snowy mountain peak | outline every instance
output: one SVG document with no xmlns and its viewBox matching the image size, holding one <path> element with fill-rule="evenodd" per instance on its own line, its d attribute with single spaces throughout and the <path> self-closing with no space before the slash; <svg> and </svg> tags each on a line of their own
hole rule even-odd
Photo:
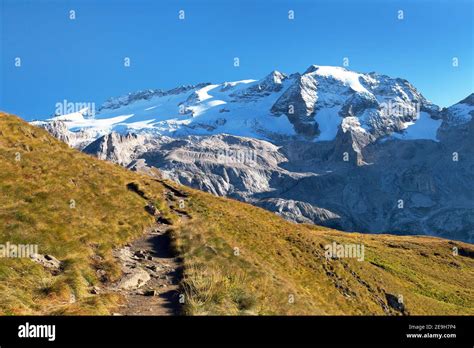
<svg viewBox="0 0 474 348">
<path fill-rule="evenodd" d="M 350 87 L 353 91 L 361 93 L 365 93 L 370 94 L 368 90 L 361 84 L 361 80 L 366 83 L 375 83 L 375 80 L 366 74 L 362 74 L 351 71 L 343 67 L 331 66 L 326 66 L 312 65 L 306 70 L 305 74 L 309 74 L 320 77 L 334 80 L 339 82 L 346 86 Z"/>
<path fill-rule="evenodd" d="M 287 78 L 288 76 L 276 70 L 274 70 L 268 75 L 264 79 L 264 81 L 267 81 L 272 82 L 276 84 L 281 84 L 283 80 Z"/>
<path fill-rule="evenodd" d="M 442 116 L 445 123 L 445 127 L 459 126 L 467 123 L 473 119 L 474 115 L 474 92 L 459 102 L 449 107 L 442 110 Z"/>
<path fill-rule="evenodd" d="M 345 70 L 346 72 L 346 69 L 342 67 L 332 66 L 322 66 L 313 64 L 308 67 L 303 74 L 310 74 L 316 72 L 321 68 L 328 68 L 332 70 Z"/>
<path fill-rule="evenodd" d="M 352 132 L 356 135 L 362 134 L 373 142 L 382 137 L 390 136 L 408 139 L 435 139 L 441 120 L 439 108 L 428 101 L 406 80 L 373 73 L 365 74 L 352 71 L 342 67 L 311 65 L 303 74 L 295 73 L 288 75 L 275 70 L 259 80 L 251 79 L 217 84 L 205 83 L 182 86 L 165 91 L 158 89 L 147 89 L 107 100 L 93 118 L 83 116 L 83 111 L 55 117 L 48 121 L 63 121 L 69 131 L 89 130 L 86 134 L 106 134 L 114 131 L 120 133 L 146 133 L 177 137 L 187 135 L 210 135 L 223 133 L 274 141 L 299 138 L 314 141 L 327 141 L 334 140 L 342 126 L 345 132 Z M 449 109 L 447 119 L 457 120 L 470 119 L 473 97 L 471 96 Z M 353 118 L 343 123 L 346 117 Z"/>
</svg>

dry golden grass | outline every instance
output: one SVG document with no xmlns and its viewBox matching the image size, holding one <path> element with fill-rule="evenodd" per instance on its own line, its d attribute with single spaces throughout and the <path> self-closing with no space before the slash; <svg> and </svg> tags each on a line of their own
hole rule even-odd
<svg viewBox="0 0 474 348">
<path fill-rule="evenodd" d="M 383 304 L 387 305 L 387 295 L 402 296 L 406 309 L 405 314 L 417 315 L 474 314 L 474 260 L 472 256 L 453 256 L 453 246 L 473 252 L 474 248 L 468 244 L 429 237 L 382 235 L 370 235 L 354 233 L 346 233 L 311 225 L 297 225 L 283 220 L 268 211 L 229 199 L 215 197 L 198 191 L 187 190 L 191 193 L 188 210 L 193 217 L 193 223 L 184 225 L 174 230 L 176 248 L 183 255 L 185 268 L 183 284 L 188 299 L 185 308 L 187 314 L 230 314 L 339 315 L 386 315 Z M 340 244 L 364 244 L 366 257 L 360 262 L 353 258 L 326 259 L 324 246 L 334 241 Z M 397 311 L 389 307 L 389 314 L 402 314 Z"/>
<path fill-rule="evenodd" d="M 153 223 L 153 219 L 145 210 L 146 200 L 126 188 L 128 183 L 135 182 L 149 191 L 151 197 L 162 198 L 162 186 L 149 178 L 130 172 L 119 166 L 98 160 L 74 150 L 53 138 L 45 131 L 29 125 L 15 117 L 0 114 L 0 235 L 0 243 L 38 244 L 40 254 L 51 254 L 63 262 L 65 270 L 58 276 L 52 276 L 41 267 L 28 260 L 12 259 L 0 259 L 0 314 L 13 314 L 73 313 L 77 314 L 108 313 L 108 308 L 115 300 L 110 296 L 91 296 L 87 289 L 98 283 L 97 268 L 106 271 L 109 278 L 114 279 L 120 275 L 119 268 L 111 256 L 111 249 L 139 236 L 145 228 Z M 71 303 L 71 295 L 77 299 L 77 303 Z M 97 255 L 101 258 L 100 262 L 94 261 Z"/>
</svg>

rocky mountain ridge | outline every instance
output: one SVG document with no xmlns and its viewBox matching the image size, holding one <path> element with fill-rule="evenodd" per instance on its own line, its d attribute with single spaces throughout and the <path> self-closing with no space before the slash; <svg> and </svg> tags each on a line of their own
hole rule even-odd
<svg viewBox="0 0 474 348">
<path fill-rule="evenodd" d="M 473 242 L 474 212 L 472 183 L 474 178 L 473 149 L 473 94 L 449 108 L 441 109 L 427 100 L 407 81 L 373 73 L 361 74 L 336 67 L 311 66 L 304 73 L 287 75 L 275 71 L 260 81 L 248 80 L 218 85 L 205 84 L 180 90 L 165 99 L 148 94 L 145 100 L 137 99 L 127 106 L 110 102 L 115 114 L 107 114 L 105 106 L 95 120 L 123 120 L 102 128 L 93 125 L 81 126 L 80 116 L 40 123 L 57 137 L 86 152 L 134 169 L 157 167 L 169 178 L 183 184 L 222 196 L 227 196 L 261 206 L 293 221 L 314 223 L 345 230 L 373 233 L 427 234 Z M 155 114 L 169 112 L 165 121 L 147 123 L 143 121 L 146 112 L 139 110 L 150 108 L 156 103 Z M 183 112 L 174 120 L 170 103 Z M 87 140 L 77 141 L 84 133 Z M 125 117 L 132 110 L 134 115 Z"/>
</svg>

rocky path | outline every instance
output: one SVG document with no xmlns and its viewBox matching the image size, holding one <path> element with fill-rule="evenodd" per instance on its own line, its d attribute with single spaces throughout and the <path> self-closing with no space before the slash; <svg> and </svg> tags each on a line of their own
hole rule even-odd
<svg viewBox="0 0 474 348">
<path fill-rule="evenodd" d="M 118 292 L 125 298 L 124 303 L 116 309 L 114 315 L 176 315 L 180 314 L 179 293 L 179 282 L 181 275 L 181 264 L 179 259 L 174 256 L 170 244 L 169 230 L 171 226 L 162 219 L 159 212 L 155 212 L 153 207 L 149 212 L 156 216 L 156 224 L 151 228 L 140 238 L 120 249 L 114 250 L 114 255 L 122 265 L 123 276 L 118 282 L 109 285 L 109 291 Z M 190 217 L 178 206 L 183 205 L 186 194 L 166 185 L 165 200 L 173 211 L 180 219 L 180 223 L 184 223 Z"/>
</svg>

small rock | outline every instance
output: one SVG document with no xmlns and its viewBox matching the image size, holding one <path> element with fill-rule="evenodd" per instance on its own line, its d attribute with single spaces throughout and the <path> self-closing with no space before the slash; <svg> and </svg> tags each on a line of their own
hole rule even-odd
<svg viewBox="0 0 474 348">
<path fill-rule="evenodd" d="M 99 262 L 103 260 L 103 258 L 99 255 L 95 255 L 97 254 L 93 255 L 92 254 L 91 259 L 97 262 Z"/>
<path fill-rule="evenodd" d="M 96 286 L 95 286 L 91 288 L 90 292 L 91 294 L 95 294 L 96 295 L 100 293 L 100 288 Z"/>
<path fill-rule="evenodd" d="M 36 254 L 31 256 L 32 261 L 42 265 L 44 267 L 49 269 L 53 271 L 59 271 L 61 266 L 61 262 L 57 259 L 50 255 L 46 255 Z"/>
<path fill-rule="evenodd" d="M 151 256 L 147 256 L 147 260 L 153 261 L 155 259 Z"/>
<path fill-rule="evenodd" d="M 212 246 L 209 245 L 205 245 L 206 248 L 216 255 L 218 254 L 217 250 Z"/>
<path fill-rule="evenodd" d="M 119 281 L 118 285 L 117 285 L 119 289 L 131 290 L 132 289 L 137 289 L 141 287 L 147 283 L 151 278 L 149 274 L 144 270 L 140 268 L 136 268 L 133 273 L 127 275 Z"/>
<path fill-rule="evenodd" d="M 143 250 L 139 250 L 135 252 L 134 255 L 135 256 L 139 258 L 144 259 L 146 258 L 146 252 Z"/>
<path fill-rule="evenodd" d="M 150 202 L 145 208 L 146 211 L 150 214 L 154 216 L 160 215 L 160 211 L 156 209 L 156 208 L 153 203 Z"/>
<path fill-rule="evenodd" d="M 404 303 L 399 301 L 399 300 L 396 296 L 392 294 L 386 293 L 387 304 L 394 309 L 402 313 L 405 312 L 405 307 Z"/>
<path fill-rule="evenodd" d="M 160 216 L 155 219 L 157 223 L 162 224 L 169 225 L 173 225 L 173 222 L 169 219 L 162 216 Z"/>
<path fill-rule="evenodd" d="M 144 292 L 143 295 L 146 296 L 156 296 L 157 294 L 156 290 L 148 290 Z"/>
</svg>

